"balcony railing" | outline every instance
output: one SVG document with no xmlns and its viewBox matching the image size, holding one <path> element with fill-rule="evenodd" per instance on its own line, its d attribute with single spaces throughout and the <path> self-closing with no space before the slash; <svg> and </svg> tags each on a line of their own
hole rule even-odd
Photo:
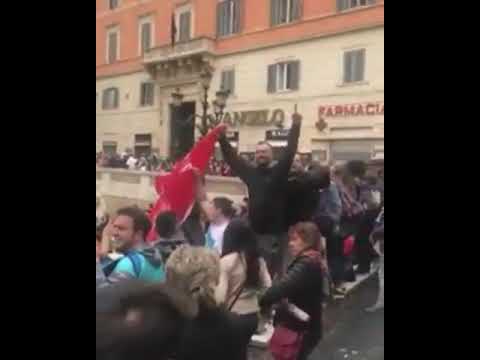
<svg viewBox="0 0 480 360">
<path fill-rule="evenodd" d="M 213 39 L 206 37 L 201 37 L 187 41 L 189 42 L 178 43 L 173 47 L 170 45 L 166 45 L 154 48 L 148 51 L 144 54 L 143 63 L 146 65 L 160 63 L 189 57 L 195 55 L 214 55 L 215 44 Z"/>
</svg>

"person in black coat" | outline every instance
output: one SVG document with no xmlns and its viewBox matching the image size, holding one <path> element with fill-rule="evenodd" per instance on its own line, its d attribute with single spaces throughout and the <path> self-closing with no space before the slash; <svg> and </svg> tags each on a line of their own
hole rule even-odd
<svg viewBox="0 0 480 360">
<path fill-rule="evenodd" d="M 328 168 L 316 165 L 307 170 L 304 168 L 299 154 L 297 154 L 294 159 L 288 179 L 287 192 L 287 224 L 288 228 L 300 222 L 308 221 L 312 221 L 313 215 L 319 200 L 319 190 L 330 187 L 330 172 Z"/>
<path fill-rule="evenodd" d="M 322 303 L 324 299 L 323 278 L 326 268 L 323 257 L 319 250 L 321 235 L 316 225 L 310 222 L 303 222 L 293 227 L 289 235 L 289 250 L 294 259 L 288 268 L 286 274 L 273 284 L 260 300 L 260 305 L 263 311 L 276 304 L 280 305 L 276 312 L 274 320 L 275 326 L 281 325 L 295 332 L 304 334 L 303 343 L 297 360 L 304 360 L 311 353 L 322 337 Z M 294 305 L 309 315 L 310 319 L 306 322 L 300 320 L 291 313 L 286 306 L 286 302 Z"/>
<path fill-rule="evenodd" d="M 96 360 L 169 360 L 177 352 L 185 327 L 198 315 L 198 307 L 196 303 L 182 292 L 165 285 L 147 283 L 137 279 L 133 279 L 117 283 L 107 287 L 96 290 Z"/>
<path fill-rule="evenodd" d="M 287 197 L 287 186 L 288 176 L 298 145 L 302 116 L 296 112 L 292 118 L 292 126 L 289 134 L 288 145 L 283 155 L 276 164 L 273 160 L 273 151 L 271 145 L 267 142 L 262 142 L 257 145 L 255 157 L 256 166 L 253 166 L 237 155 L 226 137 L 226 127 L 219 140 L 224 158 L 235 174 L 247 185 L 249 194 L 249 222 L 255 232 L 260 235 L 259 240 L 263 256 L 267 262 L 270 271 L 273 275 L 281 268 L 283 255 L 280 251 L 284 246 L 281 242 L 285 242 L 287 227 L 286 219 Z"/>
</svg>

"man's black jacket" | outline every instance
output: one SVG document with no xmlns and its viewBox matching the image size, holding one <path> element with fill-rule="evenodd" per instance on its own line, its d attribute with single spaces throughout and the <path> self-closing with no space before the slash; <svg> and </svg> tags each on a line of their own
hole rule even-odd
<svg viewBox="0 0 480 360">
<path fill-rule="evenodd" d="M 256 167 L 249 164 L 244 160 L 238 156 L 225 136 L 220 137 L 219 141 L 225 159 L 236 175 L 247 185 L 249 193 L 249 217 L 250 223 L 254 231 L 259 234 L 279 234 L 284 233 L 287 229 L 286 220 L 287 188 L 288 176 L 292 162 L 297 150 L 301 124 L 293 124 L 289 134 L 288 145 L 284 153 L 278 163 L 265 167 L 260 166 Z"/>
</svg>

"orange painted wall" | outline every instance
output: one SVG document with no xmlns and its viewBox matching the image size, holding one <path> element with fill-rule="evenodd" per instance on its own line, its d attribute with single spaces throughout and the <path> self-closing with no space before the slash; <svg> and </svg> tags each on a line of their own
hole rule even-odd
<svg viewBox="0 0 480 360">
<path fill-rule="evenodd" d="M 108 9 L 108 0 L 96 0 L 96 77 L 108 76 L 142 70 L 141 60 L 138 56 L 138 18 L 145 15 L 153 15 L 155 20 L 155 41 L 156 47 L 170 43 L 170 30 L 171 16 L 177 6 L 189 3 L 194 7 L 194 37 L 206 36 L 214 38 L 216 31 L 216 5 L 219 0 L 154 0 L 142 3 L 137 0 L 122 0 L 120 9 L 112 11 Z M 242 33 L 218 40 L 216 44 L 217 53 L 221 54 L 228 53 L 259 46 L 291 41 L 306 37 L 324 34 L 333 34 L 350 29 L 380 24 L 384 24 L 384 8 L 383 1 L 379 0 L 376 6 L 358 9 L 340 14 L 336 13 L 336 0 L 303 0 L 303 21 L 272 28 L 270 26 L 270 0 L 245 0 L 244 27 Z M 105 64 L 106 30 L 110 25 L 120 25 L 120 61 L 114 64 Z"/>
</svg>

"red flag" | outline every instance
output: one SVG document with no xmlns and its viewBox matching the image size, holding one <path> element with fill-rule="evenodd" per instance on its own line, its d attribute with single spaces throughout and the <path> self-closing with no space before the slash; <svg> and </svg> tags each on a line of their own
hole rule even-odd
<svg viewBox="0 0 480 360">
<path fill-rule="evenodd" d="M 177 221 L 181 223 L 187 218 L 190 213 L 195 201 L 195 184 L 196 180 L 192 169 L 197 168 L 203 175 L 214 152 L 214 147 L 220 133 L 224 125 L 220 125 L 211 131 L 195 145 L 193 149 L 181 160 L 176 163 L 170 173 L 157 176 L 155 180 L 155 188 L 159 197 L 155 205 L 149 215 L 153 225 L 146 241 L 153 241 L 156 239 L 155 220 L 159 213 L 169 210 L 176 214 Z"/>
</svg>

